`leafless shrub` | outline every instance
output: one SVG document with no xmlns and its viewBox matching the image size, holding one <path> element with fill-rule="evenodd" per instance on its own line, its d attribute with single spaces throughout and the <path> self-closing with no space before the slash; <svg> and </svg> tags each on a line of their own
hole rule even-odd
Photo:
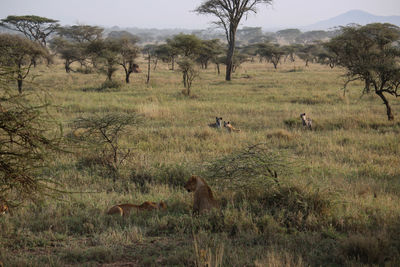
<svg viewBox="0 0 400 267">
<path fill-rule="evenodd" d="M 131 153 L 130 149 L 121 147 L 119 140 L 124 133 L 126 133 L 127 127 L 137 125 L 140 121 L 140 117 L 136 114 L 107 114 L 103 116 L 92 116 L 79 118 L 73 121 L 72 126 L 75 131 L 81 131 L 79 138 L 86 141 L 91 145 L 94 146 L 96 151 L 99 151 L 103 161 L 109 169 L 117 173 L 120 167 Z"/>
</svg>

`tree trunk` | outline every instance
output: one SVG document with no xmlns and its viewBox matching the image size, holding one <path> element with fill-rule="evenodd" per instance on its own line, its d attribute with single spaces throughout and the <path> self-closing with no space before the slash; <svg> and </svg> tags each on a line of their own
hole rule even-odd
<svg viewBox="0 0 400 267">
<path fill-rule="evenodd" d="M 22 92 L 22 88 L 23 80 L 21 76 L 20 78 L 18 74 L 18 78 L 17 82 L 18 86 L 18 91 L 20 95 Z"/>
<path fill-rule="evenodd" d="M 20 95 L 22 92 L 23 77 L 22 70 L 21 71 L 22 66 L 20 62 L 18 65 L 17 79 L 18 91 Z"/>
<path fill-rule="evenodd" d="M 231 80 L 231 76 L 233 67 L 233 58 L 234 48 L 234 44 L 229 44 L 229 46 L 227 54 L 226 71 L 226 81 L 230 81 Z"/>
<path fill-rule="evenodd" d="M 154 63 L 153 71 L 154 70 L 155 71 L 157 67 L 158 61 L 158 59 L 156 59 Z"/>
<path fill-rule="evenodd" d="M 107 79 L 110 81 L 112 81 L 112 75 L 113 73 L 110 69 L 110 67 L 107 72 Z"/>
<path fill-rule="evenodd" d="M 71 71 L 70 66 L 71 62 L 69 60 L 65 60 L 65 67 L 66 73 L 70 73 L 70 69 Z"/>
<path fill-rule="evenodd" d="M 381 91 L 376 91 L 376 93 L 383 101 L 386 106 L 387 116 L 389 121 L 394 120 L 394 116 L 393 116 L 391 107 L 390 106 L 388 101 Z"/>
<path fill-rule="evenodd" d="M 47 64 L 47 66 L 51 65 L 52 61 L 52 60 L 51 56 L 50 56 L 46 58 Z"/>
<path fill-rule="evenodd" d="M 184 70 L 183 75 L 183 83 L 185 88 L 187 88 L 187 81 L 186 83 L 187 79 L 187 74 Z"/>
<path fill-rule="evenodd" d="M 365 88 L 364 89 L 365 93 L 369 93 L 370 91 L 370 82 L 367 78 L 365 81 Z"/>
<path fill-rule="evenodd" d="M 232 24 L 230 27 L 228 47 L 227 57 L 226 68 L 226 81 L 230 81 L 233 68 L 233 59 L 235 46 L 235 42 L 236 26 L 235 28 Z"/>
<path fill-rule="evenodd" d="M 31 63 L 34 67 L 35 69 L 37 65 L 37 60 L 34 56 L 31 60 Z"/>
<path fill-rule="evenodd" d="M 123 66 L 125 73 L 125 81 L 128 85 L 130 82 L 130 75 L 133 71 L 132 65 L 130 64 L 128 69 L 126 66 L 127 65 L 121 64 Z"/>
<path fill-rule="evenodd" d="M 150 79 L 151 65 L 151 57 L 149 53 L 148 58 L 148 72 L 147 77 L 146 84 L 149 84 Z"/>
<path fill-rule="evenodd" d="M 220 74 L 220 66 L 217 62 L 216 67 L 217 65 L 217 72 L 219 76 Z"/>
</svg>

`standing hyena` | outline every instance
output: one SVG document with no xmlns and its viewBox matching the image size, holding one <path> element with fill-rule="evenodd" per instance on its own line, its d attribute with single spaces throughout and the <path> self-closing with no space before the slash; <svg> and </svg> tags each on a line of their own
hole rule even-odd
<svg viewBox="0 0 400 267">
<path fill-rule="evenodd" d="M 301 115 L 300 113 L 300 117 L 302 121 L 304 127 L 306 127 L 311 130 L 312 130 L 312 119 L 306 117 L 306 113 L 302 113 Z"/>
</svg>

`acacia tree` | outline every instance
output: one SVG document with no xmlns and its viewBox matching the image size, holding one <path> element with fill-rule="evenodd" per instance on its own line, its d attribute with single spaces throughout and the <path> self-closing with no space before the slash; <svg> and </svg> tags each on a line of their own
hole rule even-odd
<svg viewBox="0 0 400 267">
<path fill-rule="evenodd" d="M 36 59 L 40 57 L 47 58 L 49 57 L 48 51 L 42 47 L 40 45 L 20 36 L 7 34 L 0 34 L 0 65 L 9 68 L 9 72 L 13 75 L 13 79 L 17 80 L 18 89 L 19 93 L 22 93 L 22 89 L 23 81 L 28 75 L 30 71 L 31 67 L 34 63 L 34 59 Z"/>
<path fill-rule="evenodd" d="M 86 25 L 72 25 L 74 26 L 58 27 L 57 30 L 57 34 L 69 40 L 79 43 L 85 43 L 101 39 L 103 34 L 104 29 L 100 27 L 96 26 Z"/>
<path fill-rule="evenodd" d="M 133 73 L 140 73 L 139 66 L 134 62 L 139 55 L 139 49 L 136 44 L 138 38 L 132 35 L 123 35 L 117 39 L 112 39 L 118 47 L 119 46 L 118 56 L 119 56 L 118 64 L 122 66 L 125 72 L 125 82 L 128 83 L 130 82 L 130 75 Z"/>
<path fill-rule="evenodd" d="M 155 53 L 158 59 L 162 60 L 165 63 L 171 63 L 171 70 L 174 70 L 175 68 L 175 62 L 177 55 L 178 57 L 178 52 L 174 47 L 170 45 L 170 43 L 172 39 L 167 39 L 167 42 L 168 43 L 159 45 L 155 50 Z"/>
<path fill-rule="evenodd" d="M 297 50 L 296 55 L 305 62 L 305 66 L 308 67 L 310 62 L 313 62 L 316 58 L 317 60 L 317 56 L 319 49 L 319 48 L 317 44 L 308 44 L 301 47 Z"/>
<path fill-rule="evenodd" d="M 25 15 L 23 16 L 9 16 L 6 18 L 1 20 L 0 26 L 2 26 L 8 29 L 20 32 L 26 36 L 27 38 L 40 44 L 44 47 L 46 47 L 48 37 L 57 30 L 58 26 L 59 28 L 58 20 L 51 19 L 43 17 L 31 15 Z"/>
<path fill-rule="evenodd" d="M 43 171 L 45 167 L 49 165 L 52 152 L 60 151 L 61 137 L 61 127 L 54 127 L 57 125 L 49 114 L 49 103 L 43 100 L 44 98 L 39 95 L 37 104 L 32 104 L 32 97 L 28 97 L 23 94 L 18 94 L 9 89 L 7 85 L 13 78 L 10 74 L 8 67 L 0 66 L 0 174 L 0 200 L 10 206 L 14 206 L 27 199 L 35 199 L 33 197 L 51 193 L 47 190 L 55 187 L 56 181 L 46 177 Z"/>
<path fill-rule="evenodd" d="M 190 96 L 192 83 L 197 76 L 198 78 L 198 72 L 195 68 L 195 63 L 188 57 L 184 57 L 179 61 L 177 62 L 179 66 L 180 71 L 182 72 L 183 83 L 186 90 L 187 95 Z"/>
<path fill-rule="evenodd" d="M 214 39 L 212 40 L 204 40 L 201 42 L 201 46 L 199 50 L 198 56 L 196 60 L 200 63 L 203 69 L 207 69 L 208 67 L 208 63 L 217 57 L 222 53 L 223 49 L 222 47 L 221 49 L 221 44 L 219 39 Z"/>
<path fill-rule="evenodd" d="M 60 56 L 64 61 L 64 67 L 66 72 L 68 73 L 72 70 L 70 65 L 74 62 L 78 61 L 82 62 L 84 55 L 82 48 L 79 44 L 69 41 L 61 37 L 57 37 L 53 39 L 52 39 L 50 44 L 50 48 L 55 52 L 60 55 Z"/>
<path fill-rule="evenodd" d="M 350 81 L 361 80 L 365 82 L 365 86 L 364 91 L 369 91 L 371 86 L 375 92 L 383 101 L 386 107 L 388 120 L 393 120 L 394 118 L 389 102 L 385 95 L 386 94 L 392 95 L 396 97 L 400 95 L 398 91 L 400 84 L 400 48 L 394 44 L 400 40 L 400 28 L 396 25 L 375 23 L 364 26 L 350 26 L 341 28 L 343 33 L 333 39 L 325 45 L 335 57 L 336 65 L 341 66 L 347 69 L 345 87 Z"/>
<path fill-rule="evenodd" d="M 334 54 L 326 49 L 326 47 L 322 46 L 321 45 L 320 50 L 317 55 L 317 62 L 321 64 L 328 65 L 329 65 L 330 68 L 334 68 L 336 64 L 336 58 Z"/>
<path fill-rule="evenodd" d="M 285 45 L 280 48 L 284 51 L 285 63 L 288 58 L 290 61 L 291 62 L 295 62 L 296 58 L 295 57 L 297 50 L 298 52 L 299 46 L 300 45 L 294 44 L 290 45 Z"/>
<path fill-rule="evenodd" d="M 96 60 L 98 60 L 101 64 L 97 67 L 107 75 L 107 81 L 112 81 L 112 77 L 116 70 L 120 59 L 119 55 L 120 49 L 120 45 L 114 40 L 109 39 L 105 40 L 100 39 L 93 41 L 87 46 L 87 50 L 88 54 Z"/>
<path fill-rule="evenodd" d="M 208 15 L 209 14 L 216 16 L 218 20 L 213 22 L 218 26 L 224 29 L 228 44 L 228 47 L 226 59 L 226 80 L 229 81 L 231 80 L 231 75 L 233 68 L 233 59 L 235 47 L 236 37 L 236 32 L 240 22 L 242 18 L 250 12 L 256 13 L 257 11 L 256 6 L 259 4 L 271 4 L 273 0 L 208 0 L 203 2 L 200 6 L 196 8 L 195 12 Z"/>
<path fill-rule="evenodd" d="M 259 47 L 257 51 L 261 58 L 265 58 L 265 59 L 273 64 L 275 70 L 276 68 L 277 70 L 277 66 L 280 62 L 285 53 L 282 48 L 281 49 L 278 45 L 274 45 L 267 43 L 262 43 L 264 44 L 259 44 Z"/>
<path fill-rule="evenodd" d="M 157 46 L 152 44 L 149 44 L 144 47 L 143 46 L 142 52 L 144 55 L 148 63 L 147 70 L 146 84 L 149 84 L 150 80 L 151 70 L 151 62 L 154 57 L 156 57 L 156 50 Z"/>
<path fill-rule="evenodd" d="M 97 57 L 95 57 L 95 53 L 87 53 L 88 47 L 90 43 L 102 39 L 104 29 L 100 27 L 88 25 L 72 25 L 74 26 L 58 27 L 57 30 L 57 34 L 60 36 L 51 41 L 56 44 L 51 46 L 51 47 L 64 58 L 66 63 L 71 60 L 78 61 L 81 65 L 81 67 L 85 66 L 87 69 L 87 61 L 89 60 L 95 67 Z M 66 71 L 68 71 L 66 65 Z M 59 40 L 60 38 L 62 42 Z"/>
<path fill-rule="evenodd" d="M 130 82 L 130 74 L 133 73 L 140 73 L 139 66 L 135 63 L 135 59 L 138 57 L 139 51 L 138 47 L 128 41 L 123 39 L 122 41 L 121 39 L 121 48 L 120 52 L 121 56 L 121 59 L 119 63 L 124 69 L 125 73 L 125 82 L 128 83 Z"/>
</svg>

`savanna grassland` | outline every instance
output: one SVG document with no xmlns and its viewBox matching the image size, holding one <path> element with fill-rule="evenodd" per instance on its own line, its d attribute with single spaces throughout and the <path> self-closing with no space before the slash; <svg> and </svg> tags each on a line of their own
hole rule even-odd
<svg viewBox="0 0 400 267">
<path fill-rule="evenodd" d="M 363 83 L 354 81 L 343 95 L 342 69 L 312 64 L 308 67 L 296 60 L 296 72 L 292 63 L 284 63 L 274 70 L 272 64 L 257 62 L 243 64 L 234 74 L 231 82 L 225 82 L 223 73 L 219 77 L 212 66 L 200 72 L 200 77 L 194 81 L 190 98 L 182 94 L 181 74 L 160 63 L 147 86 L 145 73 L 134 74 L 130 84 L 114 89 L 100 90 L 106 75 L 100 74 L 65 73 L 61 62 L 48 66 L 41 65 L 32 71 L 36 79 L 25 84 L 24 90 L 29 93 L 40 89 L 46 91 L 53 105 L 53 115 L 63 126 L 63 132 L 66 138 L 65 153 L 58 153 L 43 176 L 50 177 L 62 185 L 66 193 L 25 204 L 0 217 L 1 234 L 0 259 L 6 266 L 192 266 L 217 266 L 358 266 L 362 265 L 399 266 L 400 259 L 400 101 L 390 97 L 395 120 L 387 121 L 384 104 L 373 94 L 361 95 Z M 129 127 L 119 141 L 121 149 L 130 149 L 130 155 L 121 166 L 117 177 L 112 178 L 99 159 L 100 155 L 78 141 L 70 141 L 72 121 L 79 117 L 109 113 L 137 113 L 141 119 L 139 124 Z M 279 183 L 253 189 L 254 194 L 239 193 L 229 188 L 229 179 L 214 179 L 207 166 L 238 153 L 255 144 L 261 144 L 273 153 L 285 155 L 291 162 L 276 169 Z M 183 184 L 192 174 L 201 175 L 207 180 L 221 204 L 221 211 L 192 217 L 192 195 L 184 190 Z M 168 209 L 164 211 L 135 213 L 128 217 L 109 216 L 104 212 L 117 203 L 140 203 L 147 201 L 167 201 Z M 242 131 L 233 133 L 208 127 L 218 115 Z M 313 131 L 303 129 L 299 115 L 304 112 L 313 119 Z M 120 70 L 113 79 L 123 82 L 123 74 Z M 244 175 L 241 182 L 250 181 L 252 177 Z"/>
</svg>

